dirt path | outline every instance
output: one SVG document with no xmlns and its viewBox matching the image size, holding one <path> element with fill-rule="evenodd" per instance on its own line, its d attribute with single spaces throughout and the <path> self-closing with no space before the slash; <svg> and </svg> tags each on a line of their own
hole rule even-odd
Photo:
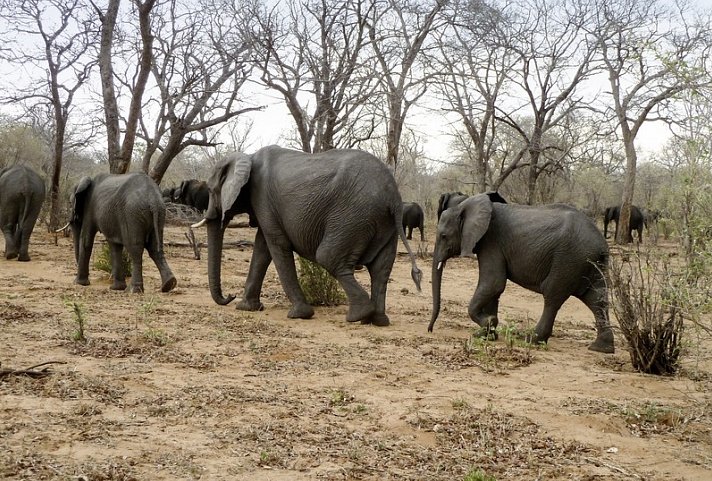
<svg viewBox="0 0 712 481">
<path fill-rule="evenodd" d="M 176 291 L 160 294 L 158 272 L 145 257 L 145 295 L 109 291 L 107 275 L 91 270 L 91 287 L 73 286 L 74 266 L 69 238 L 54 247 L 52 238 L 40 232 L 33 237 L 30 264 L 0 259 L 0 368 L 24 368 L 47 360 L 66 362 L 51 366 L 52 374 L 42 379 L 14 376 L 0 380 L 0 479 L 168 480 L 173 479 L 248 480 L 463 480 L 477 468 L 499 480 L 709 480 L 712 469 L 712 401 L 710 376 L 663 378 L 633 373 L 621 339 L 617 339 L 617 355 L 602 355 L 585 350 L 594 337 L 592 316 L 580 302 L 571 299 L 562 309 L 547 349 L 532 349 L 503 340 L 486 343 L 470 340 L 473 326 L 466 312 L 477 275 L 473 260 L 450 260 L 444 276 L 443 311 L 433 334 L 426 333 L 431 304 L 428 260 L 418 261 L 425 274 L 423 294 L 415 292 L 407 259 L 399 256 L 389 286 L 388 310 L 393 326 L 382 328 L 344 322 L 346 307 L 317 308 L 313 320 L 288 320 L 287 302 L 272 268 L 266 277 L 263 312 L 247 313 L 213 304 L 207 291 L 206 260 L 194 261 L 190 248 L 167 247 L 168 260 L 179 281 Z M 542 306 L 541 297 L 510 284 L 501 301 L 501 322 L 519 326 L 534 325 Z M 241 293 L 251 251 L 246 248 L 226 250 L 223 263 L 224 291 Z M 77 329 L 75 305 L 83 315 L 86 343 L 72 340 Z M 254 236 L 247 228 L 227 231 L 233 241 Z M 166 239 L 183 242 L 183 229 L 170 227 Z"/>
</svg>

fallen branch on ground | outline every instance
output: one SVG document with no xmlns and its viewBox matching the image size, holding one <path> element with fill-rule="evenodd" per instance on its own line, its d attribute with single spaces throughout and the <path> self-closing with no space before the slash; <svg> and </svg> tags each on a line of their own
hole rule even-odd
<svg viewBox="0 0 712 481">
<path fill-rule="evenodd" d="M 0 379 L 7 377 L 25 375 L 34 378 L 41 378 L 52 374 L 52 371 L 48 371 L 48 366 L 40 370 L 34 370 L 43 366 L 47 366 L 51 364 L 66 364 L 66 362 L 60 361 L 48 361 L 29 367 L 25 369 L 0 369 Z"/>
</svg>

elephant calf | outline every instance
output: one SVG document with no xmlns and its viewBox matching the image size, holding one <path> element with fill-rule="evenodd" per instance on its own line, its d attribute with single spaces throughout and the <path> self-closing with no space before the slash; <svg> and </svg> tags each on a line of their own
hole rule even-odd
<svg viewBox="0 0 712 481">
<path fill-rule="evenodd" d="M 488 335 L 497 325 L 499 299 L 505 288 L 508 279 L 525 288 L 544 295 L 544 309 L 531 337 L 532 342 L 547 342 L 552 332 L 555 317 L 563 303 L 571 296 L 577 297 L 593 312 L 598 336 L 588 349 L 606 353 L 614 353 L 614 339 L 608 316 L 608 295 L 605 278 L 609 252 L 606 241 L 591 219 L 572 207 L 561 204 L 534 207 L 530 206 L 495 203 L 484 193 L 467 199 L 443 212 L 438 224 L 432 269 L 433 313 L 428 330 L 431 332 L 440 310 L 442 272 L 447 259 L 458 255 L 477 256 L 479 267 L 479 280 L 468 310 L 471 319 L 483 328 L 483 334 Z"/>
<path fill-rule="evenodd" d="M 412 202 L 404 202 L 403 205 L 402 222 L 404 231 L 406 231 L 408 240 L 412 239 L 413 229 L 418 228 L 420 232 L 420 238 L 421 242 L 424 241 L 424 212 L 422 208 L 418 203 Z"/>
<path fill-rule="evenodd" d="M 10 259 L 16 258 L 20 261 L 29 261 L 29 241 L 45 198 L 45 184 L 41 177 L 33 170 L 25 166 L 14 166 L 0 169 L 0 223 L 5 239 L 5 258 Z"/>
<path fill-rule="evenodd" d="M 143 250 L 146 249 L 159 270 L 162 282 L 161 291 L 167 292 L 173 289 L 177 282 L 165 258 L 163 250 L 163 232 L 165 220 L 165 206 L 159 188 L 151 178 L 142 172 L 121 175 L 101 174 L 93 178 L 83 177 L 71 194 L 72 210 L 70 224 L 73 233 L 75 254 L 78 270 L 75 282 L 81 285 L 89 285 L 89 262 L 96 233 L 102 231 L 110 247 L 113 283 L 110 289 L 121 290 L 126 288 L 125 276 L 121 259 L 123 248 L 128 252 L 132 263 L 132 276 L 131 287 L 133 292 L 143 292 L 142 262 Z"/>
</svg>

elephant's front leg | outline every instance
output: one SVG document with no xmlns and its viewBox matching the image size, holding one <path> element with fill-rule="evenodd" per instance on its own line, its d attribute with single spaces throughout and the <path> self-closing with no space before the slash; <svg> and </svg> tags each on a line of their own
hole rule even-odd
<svg viewBox="0 0 712 481">
<path fill-rule="evenodd" d="M 94 230 L 86 232 L 82 232 L 78 241 L 77 258 L 77 273 L 74 283 L 85 286 L 90 285 L 89 276 L 89 265 L 93 247 L 93 241 L 97 231 Z"/>
<path fill-rule="evenodd" d="M 260 302 L 261 290 L 268 267 L 273 260 L 261 229 L 258 229 L 255 238 L 252 255 L 244 290 L 243 297 L 236 305 L 237 310 L 252 311 L 260 311 L 264 309 L 264 305 Z"/>
<path fill-rule="evenodd" d="M 111 270 L 112 278 L 112 284 L 110 289 L 115 290 L 126 290 L 125 274 L 122 255 L 123 251 L 123 245 L 112 242 L 109 242 L 111 256 L 112 272 Z"/>
<path fill-rule="evenodd" d="M 481 327 L 479 335 L 483 337 L 488 337 L 492 336 L 496 339 L 496 328 L 498 324 L 498 318 L 497 316 L 500 296 L 504 292 L 506 285 L 506 266 L 502 260 L 490 263 L 485 263 L 480 258 L 479 265 L 480 273 L 477 287 L 468 308 L 468 313 L 471 319 Z"/>
<path fill-rule="evenodd" d="M 288 313 L 288 318 L 298 318 L 307 319 L 312 317 L 314 313 L 313 307 L 308 304 L 298 281 L 294 259 L 294 254 L 291 248 L 284 239 L 277 242 L 268 244 L 269 250 L 273 260 L 283 288 L 293 306 Z M 261 277 L 264 278 L 264 272 Z"/>
</svg>

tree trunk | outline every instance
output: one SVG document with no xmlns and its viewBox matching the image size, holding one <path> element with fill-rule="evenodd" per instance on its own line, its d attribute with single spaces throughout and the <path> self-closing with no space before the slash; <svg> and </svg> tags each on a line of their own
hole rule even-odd
<svg viewBox="0 0 712 481">
<path fill-rule="evenodd" d="M 622 197 L 620 213 L 618 224 L 618 233 L 615 240 L 616 244 L 627 244 L 632 242 L 632 237 L 629 235 L 631 210 L 635 186 L 635 181 L 637 165 L 637 155 L 634 144 L 635 138 L 624 125 L 623 132 L 623 140 L 625 148 L 626 158 L 626 172 Z"/>
<path fill-rule="evenodd" d="M 98 61 L 99 65 L 105 117 L 108 159 L 111 173 L 117 173 L 120 153 L 120 137 L 119 114 L 113 80 L 114 76 L 112 58 L 113 38 L 118 11 L 121 0 L 109 0 L 106 15 L 100 15 L 102 25 L 99 57 Z"/>
</svg>

